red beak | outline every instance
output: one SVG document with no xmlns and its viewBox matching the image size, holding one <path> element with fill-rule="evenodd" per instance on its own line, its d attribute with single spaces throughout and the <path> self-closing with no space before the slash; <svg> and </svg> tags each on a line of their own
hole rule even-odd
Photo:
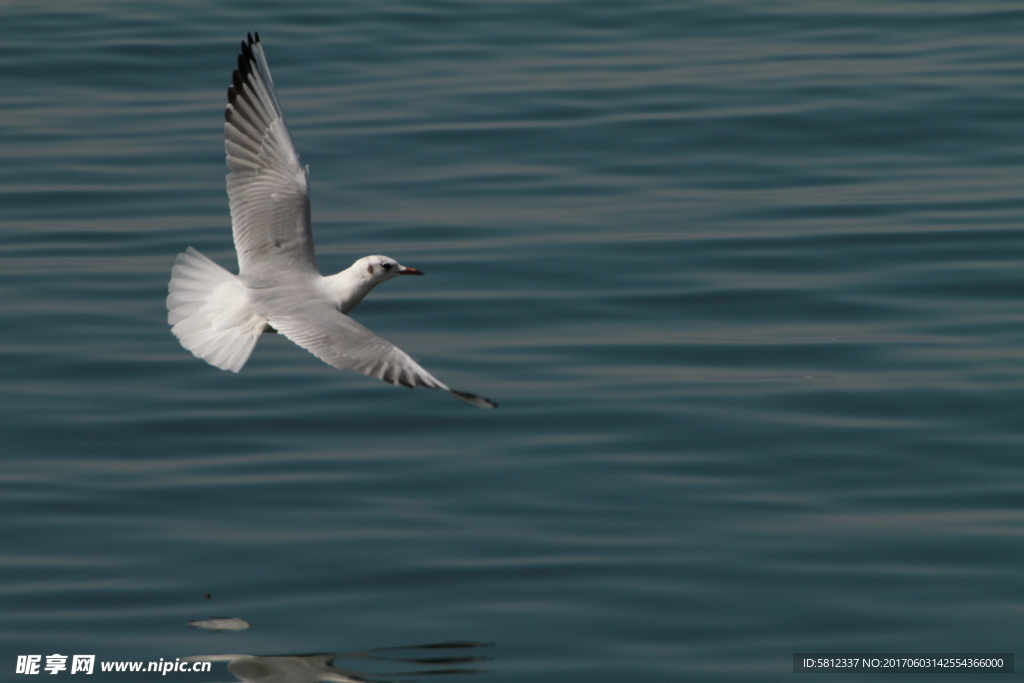
<svg viewBox="0 0 1024 683">
<path fill-rule="evenodd" d="M 424 273 L 419 270 L 415 268 L 405 267 L 398 274 L 405 275 L 424 275 Z"/>
</svg>

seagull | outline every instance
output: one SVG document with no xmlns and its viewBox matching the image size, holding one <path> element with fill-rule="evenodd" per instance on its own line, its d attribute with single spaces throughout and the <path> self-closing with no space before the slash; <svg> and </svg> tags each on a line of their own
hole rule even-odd
<svg viewBox="0 0 1024 683">
<path fill-rule="evenodd" d="M 484 409 L 498 406 L 482 396 L 451 389 L 423 368 L 410 356 L 347 315 L 377 285 L 400 276 L 424 274 L 385 255 L 365 256 L 335 275 L 322 276 L 317 266 L 311 227 L 308 170 L 301 163 L 286 126 L 258 33 L 242 42 L 225 113 L 227 189 L 240 274 L 236 276 L 190 246 L 176 258 L 171 274 L 167 304 L 170 329 L 186 349 L 215 367 L 237 373 L 244 366 L 263 332 L 278 332 L 335 368 L 352 370 L 398 385 L 442 390 L 467 403 Z"/>
</svg>

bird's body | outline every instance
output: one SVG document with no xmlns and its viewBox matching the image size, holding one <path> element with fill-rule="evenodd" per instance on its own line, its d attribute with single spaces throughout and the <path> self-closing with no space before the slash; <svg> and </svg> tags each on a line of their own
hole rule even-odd
<svg viewBox="0 0 1024 683">
<path fill-rule="evenodd" d="M 334 367 L 351 369 L 395 384 L 443 390 L 466 402 L 481 407 L 496 407 L 489 399 L 450 389 L 398 348 L 365 328 L 347 315 L 376 285 L 402 275 L 423 275 L 418 269 L 405 267 L 387 256 L 366 256 L 338 274 L 323 277 L 317 268 L 311 228 L 307 169 L 302 166 L 284 122 L 258 35 L 243 44 L 228 96 L 225 131 L 228 173 L 227 182 L 239 275 L 232 274 L 191 247 L 178 256 L 172 272 L 167 303 L 172 331 L 186 349 L 218 368 L 237 372 L 243 367 L 263 331 L 277 331 Z"/>
</svg>

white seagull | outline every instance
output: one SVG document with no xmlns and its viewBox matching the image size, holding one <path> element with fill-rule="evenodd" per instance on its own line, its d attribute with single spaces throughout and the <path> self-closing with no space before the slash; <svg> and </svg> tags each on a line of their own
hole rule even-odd
<svg viewBox="0 0 1024 683">
<path fill-rule="evenodd" d="M 487 409 L 497 405 L 486 398 L 452 389 L 434 377 L 402 350 L 376 335 L 347 315 L 376 285 L 402 275 L 424 274 L 383 255 L 365 256 L 335 275 L 322 277 L 316 263 L 311 226 L 307 167 L 302 166 L 282 115 L 258 33 L 242 43 L 225 113 L 227 180 L 233 234 L 239 265 L 239 276 L 229 272 L 191 247 L 176 257 L 167 297 L 168 321 L 181 344 L 195 355 L 220 369 L 237 372 L 244 366 L 262 332 L 278 332 L 335 368 L 350 369 L 394 384 L 443 390 L 466 403 Z"/>
</svg>

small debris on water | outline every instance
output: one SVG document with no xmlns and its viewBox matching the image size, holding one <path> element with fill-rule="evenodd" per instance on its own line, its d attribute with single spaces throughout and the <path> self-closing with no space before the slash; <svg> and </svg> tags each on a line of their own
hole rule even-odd
<svg viewBox="0 0 1024 683">
<path fill-rule="evenodd" d="M 250 624 L 242 619 L 225 617 L 212 617 L 205 620 L 194 620 L 189 622 L 189 626 L 214 631 L 240 631 L 250 628 Z"/>
</svg>

